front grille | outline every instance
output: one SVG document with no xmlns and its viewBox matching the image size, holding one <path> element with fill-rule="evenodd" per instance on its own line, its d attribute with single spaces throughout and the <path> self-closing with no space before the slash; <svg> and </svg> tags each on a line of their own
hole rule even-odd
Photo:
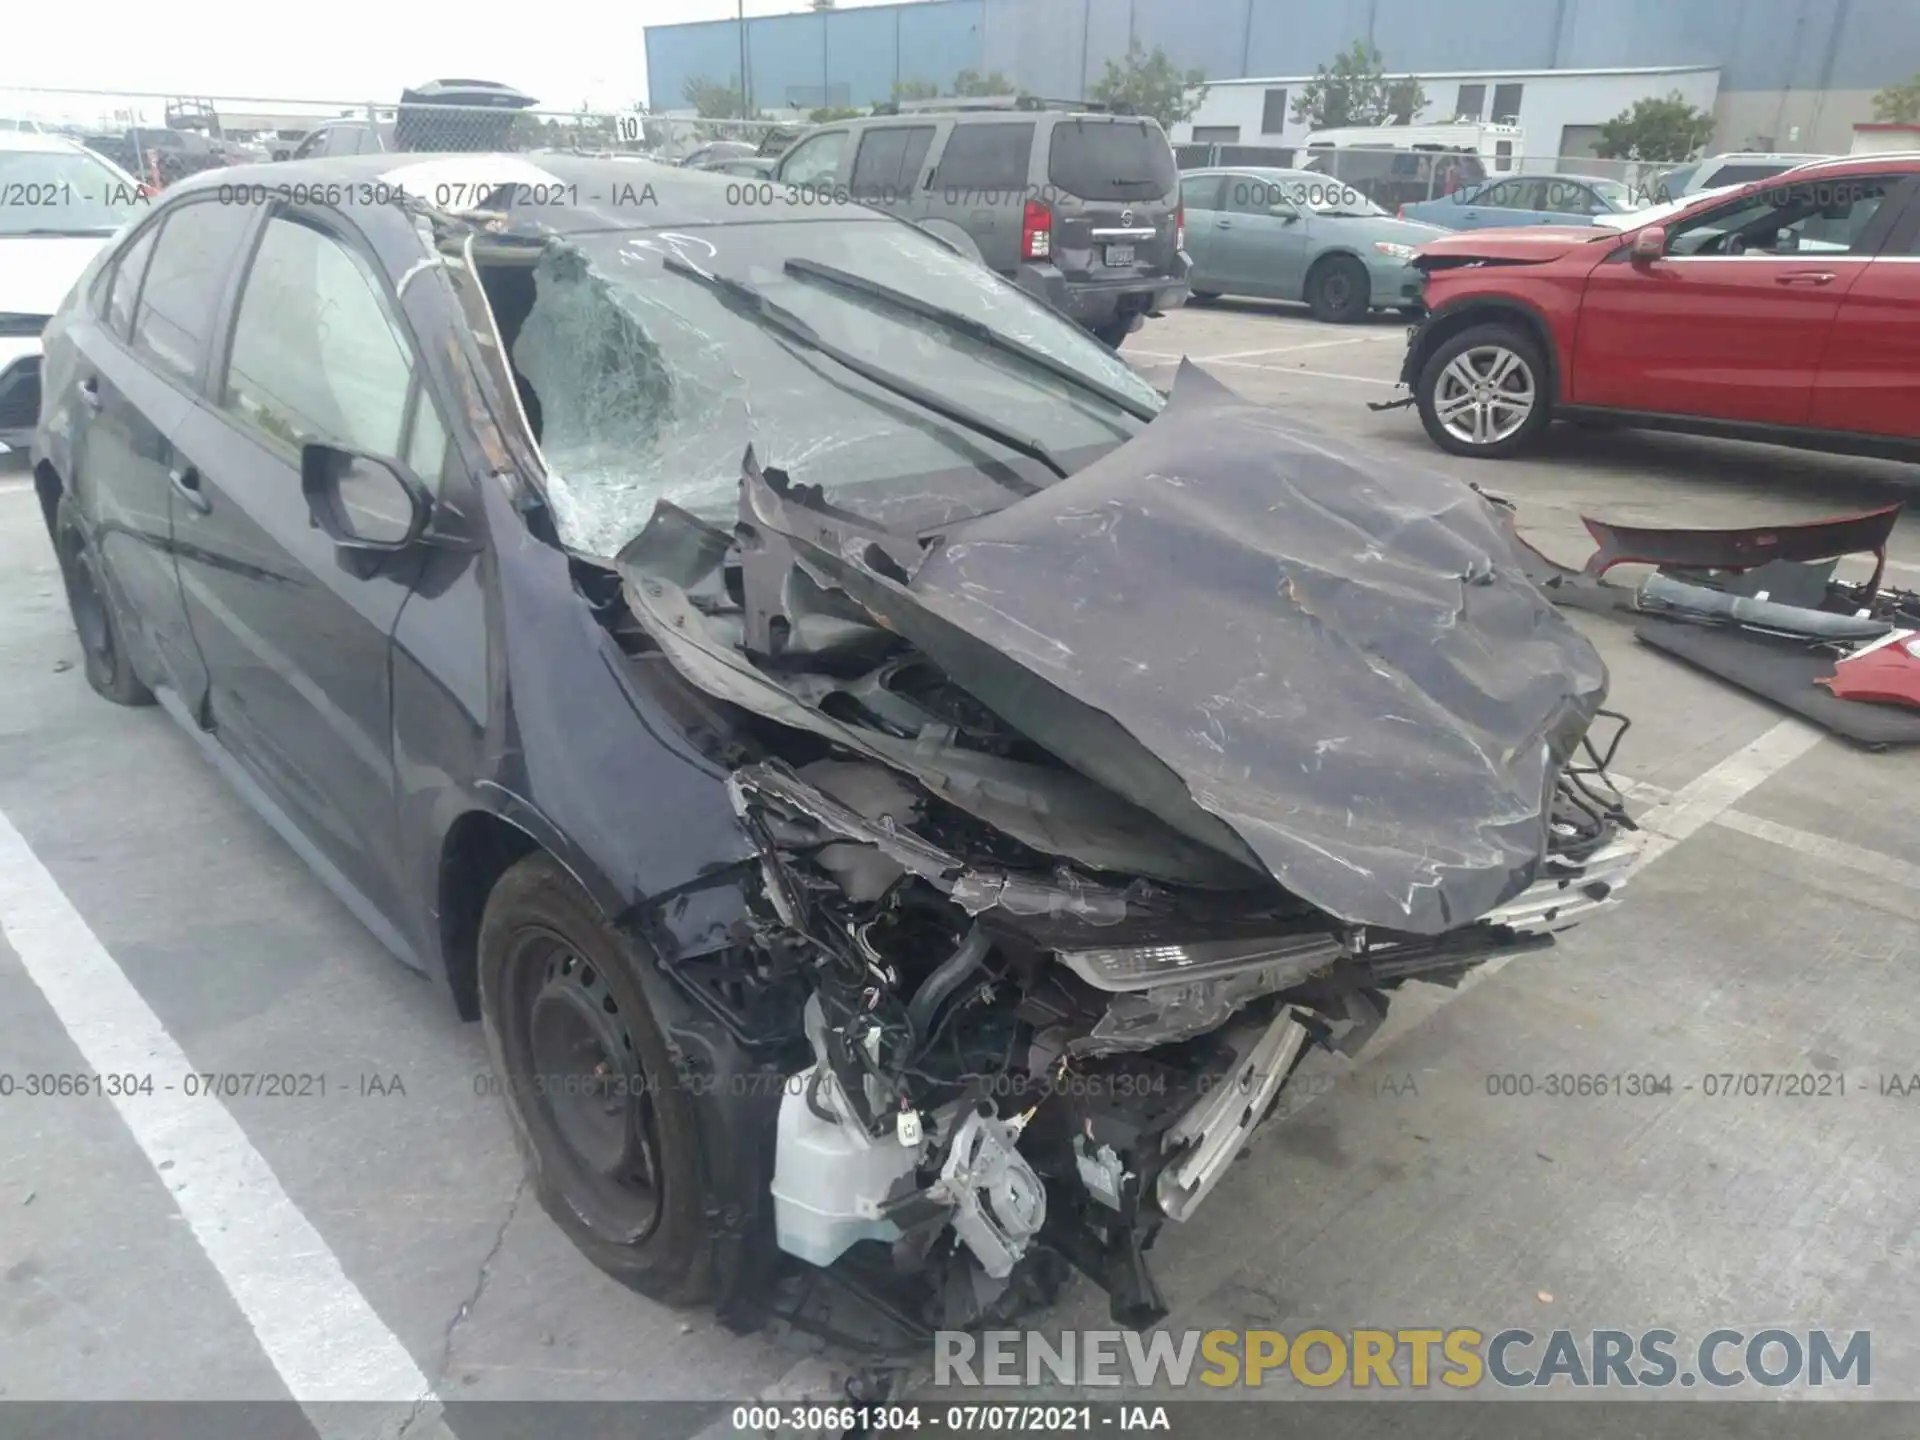
<svg viewBox="0 0 1920 1440">
<path fill-rule="evenodd" d="M 40 356 L 30 356 L 22 359 L 0 376 L 0 430 L 16 431 L 32 429 L 38 422 L 40 399 Z"/>
</svg>

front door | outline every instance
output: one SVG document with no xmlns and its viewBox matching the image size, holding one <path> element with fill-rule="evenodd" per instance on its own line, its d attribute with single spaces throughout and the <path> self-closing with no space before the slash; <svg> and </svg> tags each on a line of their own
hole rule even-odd
<svg viewBox="0 0 1920 1440">
<path fill-rule="evenodd" d="M 211 676 L 210 708 L 217 733 L 342 877 L 384 915 L 398 913 L 389 639 L 420 566 L 419 552 L 377 555 L 339 550 L 314 523 L 301 487 L 300 443 L 311 439 L 404 461 L 432 488 L 440 478 L 447 437 L 386 284 L 354 234 L 336 216 L 281 209 L 268 217 L 232 317 L 230 343 L 208 397 L 179 433 L 177 462 L 191 473 L 199 503 L 182 529 L 180 573 L 191 621 Z"/>
<path fill-rule="evenodd" d="M 1878 253 L 1864 267 L 1840 305 L 1816 379 L 1810 422 L 1814 427 L 1852 433 L 1920 440 L 1920 180 L 1907 179 L 1883 205 L 1893 227 Z"/>
<path fill-rule="evenodd" d="M 1671 226 L 1664 256 L 1636 263 L 1622 245 L 1591 272 L 1581 306 L 1572 379 L 1572 398 L 1577 404 L 1790 427 L 1808 424 L 1813 402 L 1814 381 L 1840 306 L 1879 241 L 1875 218 L 1888 188 L 1883 178 L 1781 182 L 1690 213 Z"/>
<path fill-rule="evenodd" d="M 1230 280 L 1227 288 L 1236 293 L 1288 300 L 1302 299 L 1310 240 L 1311 211 L 1294 201 L 1285 182 L 1238 174 L 1228 176 L 1212 240 L 1215 268 Z"/>
</svg>

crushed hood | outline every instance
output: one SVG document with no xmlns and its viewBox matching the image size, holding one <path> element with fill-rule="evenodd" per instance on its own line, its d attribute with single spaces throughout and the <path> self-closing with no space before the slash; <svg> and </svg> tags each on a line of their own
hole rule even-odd
<svg viewBox="0 0 1920 1440">
<path fill-rule="evenodd" d="M 1460 482 L 1400 463 L 1364 457 L 1248 402 L 1187 363 L 1163 412 L 1139 436 L 1057 484 L 925 542 L 887 532 L 749 465 L 743 480 L 740 538 L 749 636 L 763 629 L 791 574 L 902 639 L 1010 726 L 1060 760 L 1059 799 L 1087 807 L 1086 780 L 1109 798 L 1104 833 L 1092 808 L 1050 810 L 1046 794 L 1029 793 L 1020 838 L 1049 852 L 1112 868 L 1116 850 L 1166 854 L 1168 878 L 1227 883 L 1201 857 L 1243 877 L 1264 874 L 1301 899 L 1345 921 L 1426 935 L 1458 927 L 1514 897 L 1533 879 L 1547 848 L 1550 794 L 1556 774 L 1606 696 L 1599 656 L 1533 586 L 1503 511 Z M 728 653 L 689 596 L 720 535 L 689 545 L 688 517 L 665 506 L 621 560 L 636 615 L 686 674 L 712 692 L 824 735 L 843 728 L 808 704 L 792 659 L 748 658 L 752 639 Z M 857 747 L 926 779 L 945 768 L 926 746 L 861 739 Z M 990 820 L 980 796 L 1008 793 L 985 776 L 960 776 L 947 797 Z"/>
</svg>

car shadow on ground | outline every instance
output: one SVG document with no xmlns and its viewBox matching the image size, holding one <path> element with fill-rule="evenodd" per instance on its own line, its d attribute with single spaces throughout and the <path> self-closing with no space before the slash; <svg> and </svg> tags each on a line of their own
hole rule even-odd
<svg viewBox="0 0 1920 1440">
<path fill-rule="evenodd" d="M 1303 302 L 1278 301 L 1234 296 L 1224 296 L 1214 299 L 1189 298 L 1185 306 L 1199 313 L 1309 320 L 1313 318 L 1310 308 Z M 1335 333 L 1345 330 L 1362 331 L 1369 329 L 1401 329 L 1409 323 L 1408 317 L 1395 309 L 1371 311 L 1364 320 L 1342 325 L 1327 322 L 1323 328 Z"/>
<path fill-rule="evenodd" d="M 1511 462 L 1474 462 L 1474 479 L 1497 493 L 1510 464 L 1537 487 L 1541 465 L 1567 464 L 1569 481 L 1585 490 L 1609 476 L 1658 482 L 1674 500 L 1773 497 L 1798 505 L 1813 503 L 1837 513 L 1898 503 L 1920 504 L 1920 465 L 1667 432 L 1558 423 L 1548 428 L 1522 458 Z M 1434 449 L 1420 426 L 1383 440 L 1434 456 Z"/>
</svg>

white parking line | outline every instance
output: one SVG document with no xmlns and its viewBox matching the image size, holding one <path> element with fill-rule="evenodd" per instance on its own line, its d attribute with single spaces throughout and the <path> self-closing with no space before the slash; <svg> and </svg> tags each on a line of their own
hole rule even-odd
<svg viewBox="0 0 1920 1440">
<path fill-rule="evenodd" d="M 1405 344 L 1404 336 L 1396 334 L 1390 337 L 1363 334 L 1355 336 L 1297 344 L 1194 357 L 1199 362 L 1210 363 L 1249 359 L 1262 356 L 1373 342 L 1383 338 L 1394 338 Z"/>
<path fill-rule="evenodd" d="M 1398 387 L 1397 380 L 1273 364 L 1256 361 L 1183 356 L 1134 350 L 1127 352 L 1127 357 L 1161 365 L 1177 364 L 1184 358 L 1193 358 L 1195 362 L 1268 371 L 1277 374 L 1329 379 L 1346 382 Z"/>
<path fill-rule="evenodd" d="M 1669 801 L 1648 811 L 1640 820 L 1644 834 L 1636 870 L 1646 867 L 1709 823 L 1723 818 L 1738 800 L 1820 743 L 1824 732 L 1797 719 L 1783 719 L 1746 746 L 1678 789 Z"/>
<path fill-rule="evenodd" d="M 1920 866 L 1877 851 L 1734 810 L 1729 810 L 1716 818 L 1715 823 L 1722 827 L 1807 855 L 1832 862 L 1892 882 L 1913 893 L 1920 894 Z"/>
<path fill-rule="evenodd" d="M 444 1429 L 429 1381 L 344 1272 L 334 1253 L 289 1197 L 228 1109 L 209 1095 L 187 1094 L 192 1064 L 7 817 L 0 812 L 0 929 L 94 1074 L 152 1076 L 153 1093 L 109 1097 L 241 1311 L 292 1398 L 303 1405 L 322 1435 L 335 1431 L 347 1416 L 321 1407 L 332 1401 L 380 1402 L 396 1406 L 390 1430 L 405 1424 L 407 1406 L 432 1407 L 432 1419 L 408 1427 L 411 1436 Z M 369 1415 L 360 1411 L 353 1427 L 364 1436 Z"/>
</svg>

